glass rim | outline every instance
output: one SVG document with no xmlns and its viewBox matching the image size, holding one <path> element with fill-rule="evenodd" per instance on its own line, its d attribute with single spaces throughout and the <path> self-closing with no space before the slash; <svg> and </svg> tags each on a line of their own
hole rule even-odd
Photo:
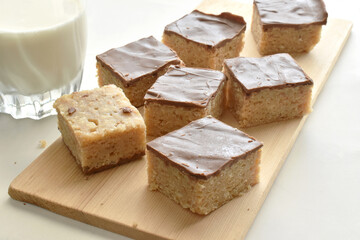
<svg viewBox="0 0 360 240">
<path fill-rule="evenodd" d="M 35 33 L 43 31 L 46 31 L 51 29 L 55 29 L 64 25 L 65 25 L 70 22 L 74 21 L 74 19 L 78 18 L 84 14 L 85 14 L 87 5 L 86 2 L 86 0 L 75 0 L 78 1 L 80 4 L 80 10 L 72 17 L 62 22 L 55 24 L 51 26 L 46 27 L 42 27 L 26 30 L 8 30 L 0 29 L 0 34 L 20 34 Z"/>
</svg>

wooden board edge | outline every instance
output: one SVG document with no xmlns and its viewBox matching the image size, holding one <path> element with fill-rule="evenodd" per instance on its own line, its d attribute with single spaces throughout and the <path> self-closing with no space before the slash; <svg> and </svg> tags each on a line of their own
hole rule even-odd
<svg viewBox="0 0 360 240">
<path fill-rule="evenodd" d="M 299 134 L 309 115 L 305 115 L 301 120 L 298 124 L 298 125 L 292 137 L 289 141 L 289 143 L 288 147 L 281 158 L 281 159 L 275 170 L 272 174 L 270 179 L 266 187 L 263 192 L 259 202 L 257 204 L 255 213 L 253 218 L 249 220 L 250 226 L 243 233 L 239 239 L 244 240 L 248 232 L 256 218 L 262 207 L 275 181 L 283 166 L 284 165 L 288 155 L 292 150 L 293 145 L 294 145 Z"/>
<path fill-rule="evenodd" d="M 25 202 L 44 209 L 56 214 L 73 219 L 80 222 L 106 230 L 112 232 L 126 236 L 130 238 L 137 239 L 160 240 L 167 240 L 170 238 L 165 238 L 159 235 L 155 235 L 154 233 L 150 233 L 137 228 L 136 223 L 131 226 L 125 225 L 100 216 L 92 215 L 87 214 L 82 211 L 74 210 L 61 204 L 50 201 L 40 196 L 32 196 L 26 192 L 19 189 L 16 185 L 16 183 L 11 183 L 8 189 L 8 193 L 11 198 L 16 201 Z"/>
<path fill-rule="evenodd" d="M 339 58 L 342 53 L 344 47 L 350 36 L 353 25 L 354 24 L 350 21 L 342 19 L 335 19 L 337 18 L 331 19 L 330 17 L 330 21 L 335 20 L 333 21 L 342 22 L 343 25 L 345 29 L 346 35 L 343 36 L 339 49 L 334 58 L 334 61 L 333 61 L 325 75 L 325 79 L 326 80 L 322 81 L 317 90 L 313 95 L 311 104 L 312 106 L 314 105 L 316 101 L 318 96 L 319 96 L 333 69 Z"/>
<path fill-rule="evenodd" d="M 8 193 L 11 197 L 10 192 L 14 195 L 14 191 L 17 191 L 16 185 L 18 180 L 21 176 L 22 175 L 30 169 L 36 164 L 36 159 L 42 158 L 45 155 L 50 151 L 55 150 L 56 148 L 56 144 L 58 141 L 62 141 L 62 137 L 61 136 L 58 138 L 53 142 L 40 154 L 24 169 L 19 173 L 11 182 L 8 189 Z"/>
</svg>

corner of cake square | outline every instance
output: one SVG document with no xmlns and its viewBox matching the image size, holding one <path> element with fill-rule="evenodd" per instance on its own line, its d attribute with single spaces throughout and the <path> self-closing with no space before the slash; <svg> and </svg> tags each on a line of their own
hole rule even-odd
<svg viewBox="0 0 360 240">
<path fill-rule="evenodd" d="M 139 112 L 129 101 L 121 89 L 113 85 L 107 85 L 100 88 L 71 93 L 73 94 L 64 95 L 55 101 L 54 106 L 58 114 L 58 127 L 61 133 L 63 141 L 72 154 L 84 173 L 88 174 L 100 171 L 133 160 L 137 159 L 145 154 L 146 128 L 142 117 Z"/>
<path fill-rule="evenodd" d="M 210 213 L 236 197 L 240 196 L 248 191 L 259 182 L 259 165 L 260 163 L 262 143 L 249 136 L 243 132 L 224 123 L 210 116 L 208 116 L 192 122 L 182 128 L 167 134 L 152 141 L 147 143 L 147 165 L 149 189 L 154 191 L 157 190 L 183 207 L 201 215 L 206 215 Z"/>
</svg>

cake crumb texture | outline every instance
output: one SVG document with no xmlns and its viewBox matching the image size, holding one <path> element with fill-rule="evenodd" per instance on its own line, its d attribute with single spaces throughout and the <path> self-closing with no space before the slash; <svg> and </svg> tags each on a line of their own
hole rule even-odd
<svg viewBox="0 0 360 240">
<path fill-rule="evenodd" d="M 144 154 L 145 150 L 145 125 L 142 117 L 137 109 L 128 100 L 121 89 L 113 85 L 107 85 L 101 88 L 77 92 L 63 96 L 55 101 L 54 106 L 58 113 L 58 125 L 64 142 L 74 156 L 77 162 L 85 173 L 100 171 L 107 168 L 136 159 Z"/>
<path fill-rule="evenodd" d="M 267 55 L 277 53 L 299 53 L 311 51 L 320 40 L 321 36 L 322 26 L 326 24 L 328 15 L 326 11 L 325 6 L 322 0 L 302 0 L 298 1 L 286 0 L 281 1 L 263 0 L 255 0 L 253 6 L 251 30 L 258 49 L 259 53 L 263 55 Z"/>
<path fill-rule="evenodd" d="M 209 68 L 217 70 L 221 70 L 223 61 L 224 59 L 238 56 L 244 45 L 244 35 L 246 27 L 246 23 L 242 17 L 226 12 L 216 15 L 203 13 L 195 9 L 194 11 L 172 23 L 168 24 L 165 28 L 162 39 L 163 43 L 175 51 L 187 67 L 192 67 Z"/>
<path fill-rule="evenodd" d="M 245 193 L 253 186 L 259 182 L 259 168 L 262 144 L 239 130 L 229 126 L 210 116 L 192 122 L 184 127 L 168 134 L 153 140 L 147 144 L 147 156 L 149 189 L 159 191 L 182 206 L 197 214 L 206 215 L 223 205 L 232 199 Z"/>
<path fill-rule="evenodd" d="M 289 54 L 275 54 L 259 58 L 248 58 L 242 57 L 225 60 L 224 67 L 224 71 L 228 78 L 227 93 L 227 105 L 230 111 L 238 121 L 241 127 L 250 127 L 273 122 L 301 117 L 311 112 L 311 103 L 313 82 Z"/>
</svg>

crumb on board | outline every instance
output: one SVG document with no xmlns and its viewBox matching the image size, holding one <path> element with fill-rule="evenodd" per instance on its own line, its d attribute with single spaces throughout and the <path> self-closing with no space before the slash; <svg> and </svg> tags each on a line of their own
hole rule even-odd
<svg viewBox="0 0 360 240">
<path fill-rule="evenodd" d="M 133 223 L 132 226 L 133 228 L 137 228 L 138 224 L 137 223 Z"/>
<path fill-rule="evenodd" d="M 39 143 L 39 147 L 41 148 L 45 148 L 47 146 L 47 142 L 44 140 L 40 140 Z"/>
<path fill-rule="evenodd" d="M 23 204 L 24 205 L 26 205 L 25 201 Z"/>
<path fill-rule="evenodd" d="M 17 164 L 16 160 L 14 163 L 15 164 Z"/>
</svg>

